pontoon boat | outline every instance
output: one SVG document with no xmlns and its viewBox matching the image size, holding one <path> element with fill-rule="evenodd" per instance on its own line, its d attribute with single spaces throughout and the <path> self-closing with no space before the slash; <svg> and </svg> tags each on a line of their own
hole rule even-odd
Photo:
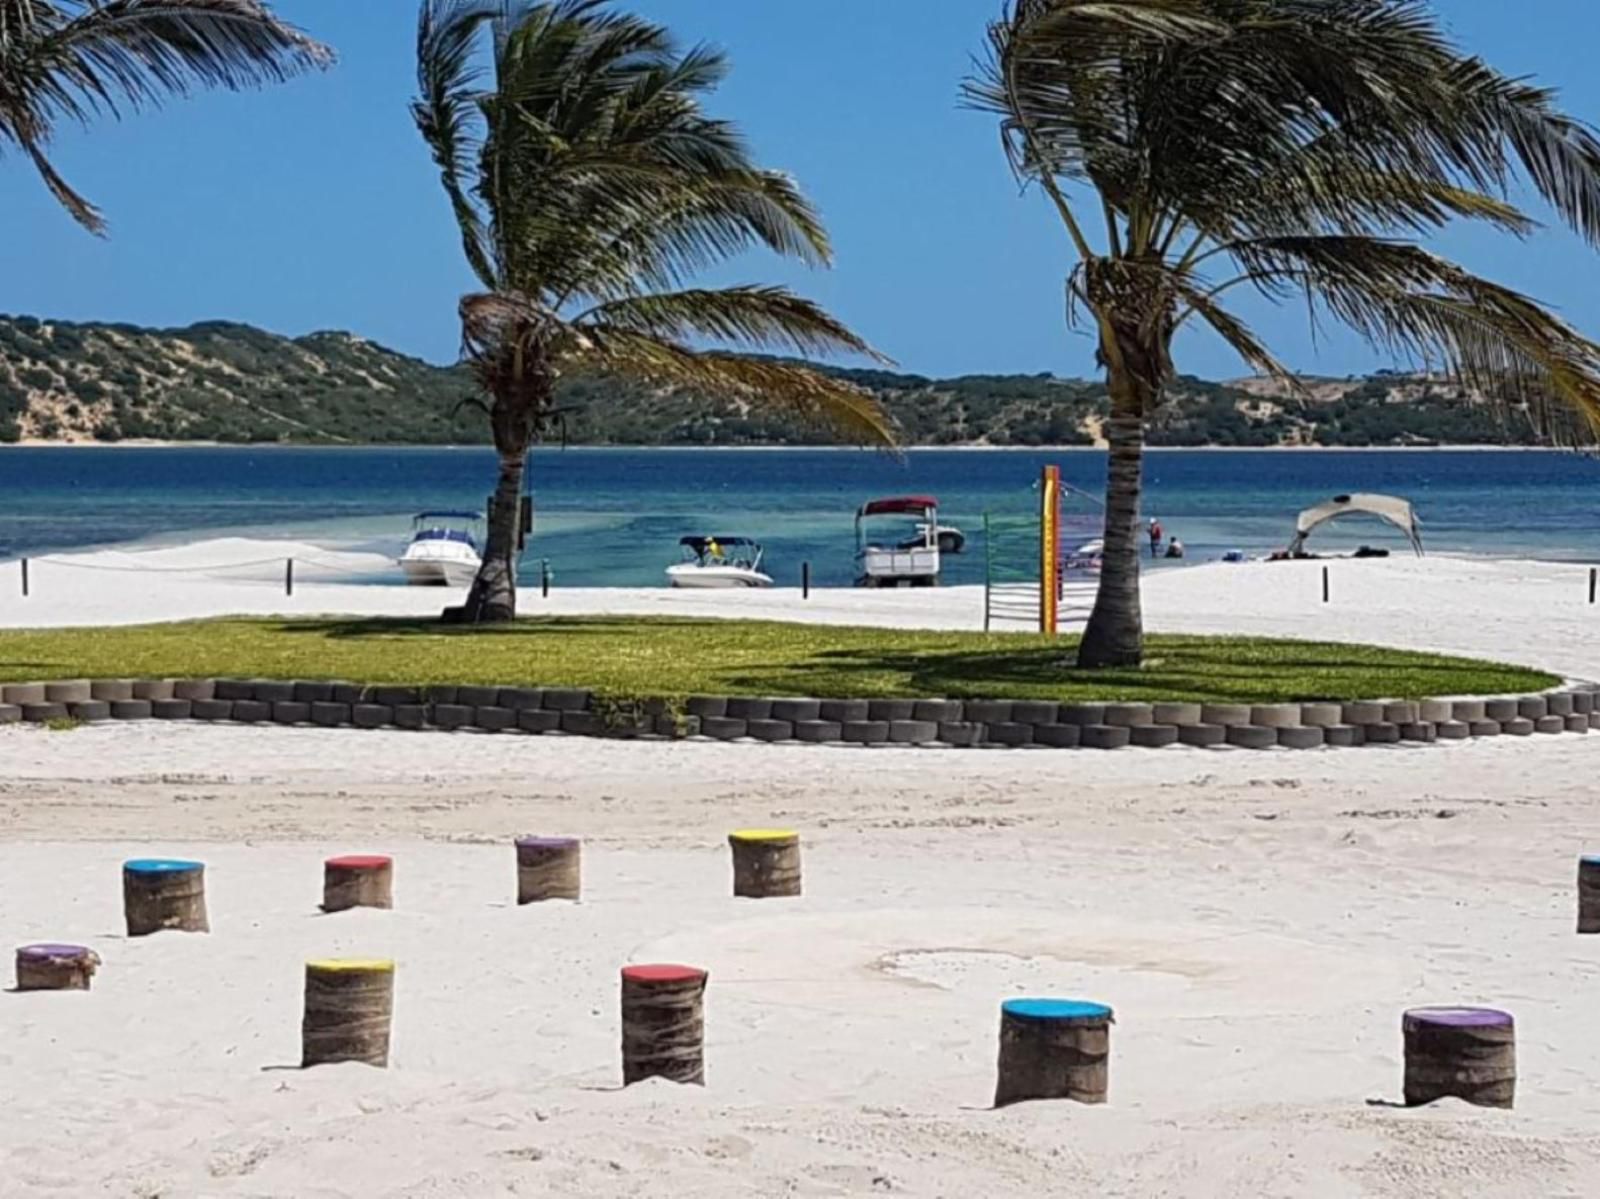
<svg viewBox="0 0 1600 1199">
<path fill-rule="evenodd" d="M 941 564 L 940 529 L 937 518 L 937 500 L 930 496 L 907 496 L 872 500 L 863 505 L 856 514 L 858 585 L 869 587 L 931 586 L 937 584 Z M 914 522 L 914 536 L 878 542 L 869 537 L 867 526 L 869 519 L 878 528 L 877 517 L 911 517 Z"/>
</svg>

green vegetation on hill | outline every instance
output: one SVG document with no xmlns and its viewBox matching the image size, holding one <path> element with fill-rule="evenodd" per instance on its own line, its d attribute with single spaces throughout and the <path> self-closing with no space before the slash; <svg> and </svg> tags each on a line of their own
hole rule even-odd
<svg viewBox="0 0 1600 1199">
<path fill-rule="evenodd" d="M 1547 689 L 1560 681 L 1537 671 L 1480 661 L 1378 647 L 1247 638 L 1151 637 L 1144 667 L 1090 671 L 1071 666 L 1077 638 L 838 627 L 769 622 L 598 618 L 527 619 L 474 629 L 395 619 L 289 620 L 221 620 L 126 627 L 8 631 L 0 678 L 9 681 L 79 677 L 205 677 L 341 679 L 362 683 L 463 683 L 589 687 L 613 696 L 678 696 L 698 693 L 833 697 L 913 696 L 1148 701 L 1272 702 L 1503 693 Z"/>
<path fill-rule="evenodd" d="M 480 439 L 481 417 L 467 409 L 452 417 L 452 409 L 471 387 L 462 371 L 443 369 L 342 333 L 319 333 L 291 340 L 244 325 L 213 321 L 175 330 L 144 329 L 126 325 L 75 324 L 0 317 L 0 439 L 95 440 L 149 439 L 248 442 L 447 442 Z"/>
<path fill-rule="evenodd" d="M 0 442 L 149 439 L 240 442 L 450 444 L 487 442 L 483 415 L 459 402 L 473 394 L 472 381 L 462 368 L 435 366 L 346 333 L 324 332 L 291 339 L 240 324 L 210 322 L 169 330 L 0 316 Z M 1538 444 L 1529 421 L 1497 418 L 1491 407 L 1450 383 L 1383 374 L 1369 379 L 1309 380 L 1307 397 L 1286 398 L 1258 385 L 1179 379 L 1149 434 L 1151 444 L 1175 446 Z M 880 370 L 841 370 L 837 373 L 879 393 L 908 445 L 1092 445 L 1107 406 L 1104 384 L 1037 374 L 936 379 Z M 574 444 L 697 445 L 830 444 L 829 436 L 792 417 L 686 392 L 591 376 L 564 379 L 557 390 L 568 440 Z"/>
</svg>

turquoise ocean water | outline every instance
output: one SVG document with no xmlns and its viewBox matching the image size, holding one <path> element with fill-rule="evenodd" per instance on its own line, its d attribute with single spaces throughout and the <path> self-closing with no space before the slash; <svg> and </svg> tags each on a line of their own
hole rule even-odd
<svg viewBox="0 0 1600 1199">
<path fill-rule="evenodd" d="M 534 454 L 530 478 L 538 522 L 526 559 L 548 559 L 558 584 L 658 586 L 683 534 L 746 535 L 766 544 L 768 568 L 781 585 L 798 583 L 801 562 L 810 561 L 817 586 L 846 584 L 852 580 L 853 511 L 867 497 L 929 492 L 941 501 L 941 521 L 960 525 L 971 538 L 967 554 L 947 561 L 947 582 L 981 582 L 983 575 L 982 514 L 1027 512 L 1042 464 L 1058 463 L 1068 483 L 1096 494 L 1104 483 L 1104 454 L 1060 450 L 914 451 L 899 460 L 866 451 L 550 449 Z M 0 560 L 120 542 L 171 543 L 222 535 L 304 540 L 395 555 L 403 548 L 410 513 L 423 508 L 481 508 L 493 479 L 493 455 L 482 449 L 0 447 Z M 1600 562 L 1600 461 L 1571 454 L 1535 452 L 1289 451 L 1162 451 L 1148 457 L 1145 509 L 1190 547 L 1189 562 L 1212 560 L 1230 549 L 1262 554 L 1286 542 L 1297 510 L 1340 492 L 1375 491 L 1405 495 L 1414 501 L 1432 551 Z M 1363 522 L 1314 541 L 1313 548 L 1339 552 L 1365 542 L 1404 551 L 1404 543 L 1380 524 Z M 1074 529 L 1092 532 L 1098 511 L 1090 500 L 1072 497 L 1067 510 Z M 399 575 L 385 571 L 370 581 L 397 582 Z"/>
</svg>

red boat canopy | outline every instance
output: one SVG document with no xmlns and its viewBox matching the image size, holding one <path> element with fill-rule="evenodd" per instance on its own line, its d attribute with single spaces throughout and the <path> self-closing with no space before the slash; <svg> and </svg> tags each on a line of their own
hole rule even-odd
<svg viewBox="0 0 1600 1199">
<path fill-rule="evenodd" d="M 858 517 L 889 514 L 902 514 L 927 515 L 937 509 L 937 500 L 930 496 L 907 496 L 886 498 L 869 501 L 860 508 Z"/>
</svg>

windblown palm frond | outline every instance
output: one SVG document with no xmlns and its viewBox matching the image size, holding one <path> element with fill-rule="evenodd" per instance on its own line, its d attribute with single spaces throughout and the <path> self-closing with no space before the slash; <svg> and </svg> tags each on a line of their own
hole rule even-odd
<svg viewBox="0 0 1600 1199">
<path fill-rule="evenodd" d="M 694 352 L 673 341 L 610 326 L 586 329 L 582 335 L 590 347 L 588 362 L 606 373 L 643 378 L 751 406 L 775 407 L 797 416 L 810 425 L 865 444 L 892 445 L 893 431 L 876 399 L 865 390 L 800 363 L 717 352 Z"/>
<path fill-rule="evenodd" d="M 1426 0 L 1011 0 L 989 30 L 988 54 L 964 90 L 969 103 L 998 117 L 1007 161 L 1022 181 L 1043 191 L 1058 214 L 1079 261 L 1069 280 L 1070 310 L 1092 319 L 1112 398 L 1106 565 L 1079 660 L 1092 665 L 1138 662 L 1140 651 L 1136 522 L 1144 422 L 1157 413 L 1173 368 L 1170 350 L 1175 331 L 1193 319 L 1209 327 L 1256 369 L 1282 378 L 1287 372 L 1258 337 L 1221 305 L 1224 292 L 1247 284 L 1274 299 L 1302 299 L 1314 319 L 1341 322 L 1399 360 L 1447 372 L 1503 406 L 1528 412 L 1547 437 L 1600 436 L 1600 346 L 1534 302 L 1407 242 L 1458 221 L 1479 222 L 1520 237 L 1537 226 L 1507 195 L 1515 182 L 1528 183 L 1567 226 L 1600 247 L 1600 136 L 1561 110 L 1551 90 L 1505 76 L 1451 43 Z"/>
<path fill-rule="evenodd" d="M 1310 304 L 1394 355 L 1433 366 L 1488 394 L 1529 405 L 1551 430 L 1563 431 L 1565 424 L 1551 420 L 1558 410 L 1550 401 L 1560 401 L 1592 431 L 1600 431 L 1600 347 L 1521 293 L 1484 279 L 1418 246 L 1363 237 L 1286 237 L 1226 245 L 1222 249 L 1247 268 L 1242 278 L 1273 299 L 1299 293 Z"/>
<path fill-rule="evenodd" d="M 563 373 L 581 371 L 637 377 L 744 405 L 776 405 L 863 443 L 893 446 L 892 424 L 869 392 L 798 361 L 738 356 L 738 350 L 814 356 L 845 352 L 883 361 L 865 341 L 815 304 L 779 287 L 697 287 L 696 274 L 758 247 L 813 265 L 827 265 L 832 254 L 820 216 L 790 177 L 758 167 L 737 128 L 704 112 L 700 101 L 726 74 L 724 57 L 705 46 L 679 51 L 666 29 L 595 0 L 424 0 L 418 27 L 419 84 L 412 114 L 438 165 L 470 265 L 484 290 L 462 300 L 463 354 L 484 392 L 502 468 L 483 567 L 466 607 L 472 620 L 503 618 L 515 612 L 512 513 L 527 447 L 552 417 L 554 381 Z"/>
<path fill-rule="evenodd" d="M 703 112 L 699 97 L 720 82 L 727 68 L 721 54 L 702 46 L 679 52 L 665 29 L 592 0 L 504 5 L 488 0 L 428 0 L 421 9 L 418 34 L 419 94 L 412 112 L 434 154 L 474 272 L 497 303 L 476 299 L 473 309 L 496 312 L 491 333 L 480 319 L 465 339 L 469 357 L 494 358 L 513 345 L 524 361 L 550 371 L 604 367 L 683 382 L 690 359 L 707 343 L 810 355 L 841 352 L 877 357 L 865 342 L 814 304 L 778 287 L 695 288 L 689 284 L 696 273 L 757 246 L 819 266 L 832 256 L 819 215 L 789 176 L 756 167 L 736 128 Z M 806 405 L 825 415 L 830 398 L 848 398 L 839 409 L 844 424 L 883 445 L 892 439 L 886 418 L 862 424 L 869 398 L 844 386 L 819 387 L 820 374 L 746 373 L 736 384 L 751 403 L 763 401 L 758 383 L 800 387 Z M 714 362 L 702 375 L 722 393 L 731 374 L 727 362 Z M 661 355 L 641 352 L 641 338 L 662 341 Z"/>
<path fill-rule="evenodd" d="M 1062 213 L 1081 257 L 1122 257 L 1171 272 L 1158 304 L 1180 303 L 1216 329 L 1218 310 L 1193 264 L 1224 255 L 1271 294 L 1335 287 L 1335 295 L 1313 295 L 1322 314 L 1351 325 L 1384 349 L 1460 372 L 1487 393 L 1525 401 L 1542 387 L 1592 421 L 1600 361 L 1589 342 L 1528 300 L 1503 310 L 1493 285 L 1436 259 L 1403 258 L 1391 238 L 1432 232 L 1456 220 L 1483 222 L 1520 237 L 1537 226 L 1505 196 L 1510 183 L 1521 177 L 1579 234 L 1600 246 L 1600 137 L 1559 109 L 1550 90 L 1504 76 L 1451 44 L 1422 0 L 1016 0 L 990 29 L 990 55 L 967 86 L 968 101 L 999 115 L 1013 169 L 1044 188 Z M 1441 296 L 1489 307 L 1469 334 L 1439 313 Z M 1264 370 L 1263 348 L 1223 320 L 1218 332 Z M 1282 256 L 1295 244 L 1315 257 L 1291 272 Z M 1486 368 L 1497 363 L 1516 368 L 1502 379 Z M 1378 261 L 1389 269 L 1377 277 L 1363 270 Z"/>
<path fill-rule="evenodd" d="M 185 95 L 195 86 L 236 89 L 280 81 L 332 61 L 333 52 L 277 18 L 258 0 L 0 0 L 0 139 L 14 144 L 32 160 L 51 192 L 78 222 L 97 234 L 104 231 L 103 215 L 56 172 L 44 151 L 56 123 L 62 119 L 85 121 L 98 114 L 117 116 L 124 106 L 135 109 L 156 104 L 169 95 Z"/>
<path fill-rule="evenodd" d="M 579 330 L 596 327 L 620 329 L 681 342 L 700 339 L 791 351 L 804 355 L 843 351 L 875 357 L 869 345 L 817 305 L 781 287 L 740 286 L 718 289 L 699 289 L 634 296 L 603 303 L 573 319 Z"/>
</svg>

